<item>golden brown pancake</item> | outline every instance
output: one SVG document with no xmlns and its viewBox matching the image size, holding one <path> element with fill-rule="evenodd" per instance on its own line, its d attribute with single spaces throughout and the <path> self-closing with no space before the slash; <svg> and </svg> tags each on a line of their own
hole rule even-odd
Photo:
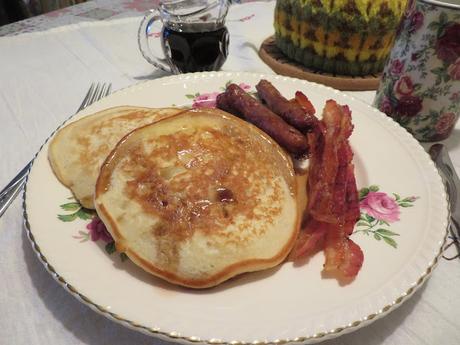
<svg viewBox="0 0 460 345">
<path fill-rule="evenodd" d="M 179 113 L 185 110 L 174 108 L 159 108 L 159 109 L 126 106 L 107 109 L 80 119 L 62 128 L 53 138 L 49 147 L 48 155 L 51 166 L 56 176 L 63 184 L 71 189 L 75 196 L 83 206 L 90 209 L 94 208 L 94 190 L 100 167 L 108 155 L 122 137 L 136 128 Z"/>
<path fill-rule="evenodd" d="M 297 202 L 296 181 L 291 160 L 283 150 L 269 137 L 254 126 L 219 110 L 192 110 L 162 120 L 135 130 L 120 141 L 102 166 L 96 187 L 95 203 L 96 209 L 115 241 L 118 250 L 126 253 L 132 261 L 154 275 L 176 284 L 194 288 L 212 287 L 240 273 L 266 269 L 277 265 L 283 261 L 291 249 L 298 232 L 299 220 Z"/>
</svg>

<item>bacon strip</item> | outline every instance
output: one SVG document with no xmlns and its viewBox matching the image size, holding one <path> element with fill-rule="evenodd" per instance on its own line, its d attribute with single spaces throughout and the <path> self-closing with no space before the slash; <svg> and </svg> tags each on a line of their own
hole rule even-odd
<svg viewBox="0 0 460 345">
<path fill-rule="evenodd" d="M 354 278 L 361 268 L 364 257 L 360 247 L 347 237 L 352 234 L 354 226 L 359 217 L 359 199 L 352 161 L 353 153 L 348 140 L 353 130 L 351 119 L 351 113 L 348 107 L 341 107 L 334 101 L 328 100 L 324 109 L 323 117 L 316 128 L 307 135 L 310 148 L 310 165 L 307 186 L 308 204 L 306 221 L 303 225 L 291 257 L 296 258 L 306 255 L 310 255 L 319 249 L 324 249 L 326 259 L 323 272 L 333 273 L 343 277 Z"/>
<path fill-rule="evenodd" d="M 300 91 L 296 91 L 294 100 L 305 110 L 308 114 L 313 115 L 317 112 L 316 111 L 313 105 L 305 94 Z"/>
<path fill-rule="evenodd" d="M 359 194 L 354 173 L 354 164 L 349 164 L 347 168 L 348 178 L 347 188 L 346 195 L 346 203 L 347 207 L 345 211 L 345 222 L 351 222 L 355 223 L 359 219 L 360 215 L 359 200 Z M 353 228 L 351 230 L 347 235 L 351 235 Z"/>
<path fill-rule="evenodd" d="M 310 149 L 311 160 L 310 163 L 312 173 L 309 177 L 308 188 L 308 210 L 313 217 L 318 220 L 329 223 L 344 222 L 343 213 L 347 184 L 347 174 L 346 169 L 347 165 L 351 163 L 352 157 L 352 152 L 347 140 L 352 131 L 351 114 L 343 111 L 341 107 L 334 101 L 328 100 L 326 104 L 321 121 L 324 127 L 320 134 L 313 134 L 323 136 L 315 140 L 318 142 L 315 148 Z"/>
<path fill-rule="evenodd" d="M 301 231 L 294 247 L 291 253 L 290 258 L 294 260 L 303 257 L 312 255 L 316 252 L 323 249 L 325 244 L 324 242 L 328 229 L 328 223 L 319 222 L 312 218 L 309 218 L 302 227 Z"/>
<path fill-rule="evenodd" d="M 326 260 L 324 266 L 324 272 L 332 273 L 336 273 L 340 276 L 347 278 L 351 278 L 355 277 L 361 268 L 364 257 L 363 253 L 360 247 L 345 235 L 349 231 L 339 226 L 332 226 L 329 230 L 326 237 L 325 252 Z"/>
</svg>

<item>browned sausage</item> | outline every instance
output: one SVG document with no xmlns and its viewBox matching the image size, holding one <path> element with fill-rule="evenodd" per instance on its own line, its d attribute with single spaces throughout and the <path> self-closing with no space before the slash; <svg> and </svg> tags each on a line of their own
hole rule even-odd
<svg viewBox="0 0 460 345">
<path fill-rule="evenodd" d="M 311 129 L 316 123 L 317 119 L 314 115 L 307 112 L 297 103 L 288 101 L 285 97 L 283 97 L 280 93 L 269 81 L 262 79 L 256 86 L 259 97 L 263 100 L 272 111 L 282 117 L 287 122 L 301 131 L 305 131 Z"/>
<path fill-rule="evenodd" d="M 241 114 L 236 111 L 232 106 L 228 98 L 228 96 L 226 92 L 222 92 L 224 93 L 219 94 L 216 99 L 216 106 L 217 108 L 232 114 L 239 117 L 242 117 Z"/>
<path fill-rule="evenodd" d="M 224 98 L 226 105 L 228 105 L 237 112 L 242 115 L 243 118 L 257 126 L 269 135 L 284 148 L 288 151 L 294 154 L 299 155 L 305 154 L 308 150 L 308 145 L 306 137 L 296 129 L 289 125 L 281 118 L 248 94 L 236 84 L 230 84 L 226 90 Z"/>
</svg>

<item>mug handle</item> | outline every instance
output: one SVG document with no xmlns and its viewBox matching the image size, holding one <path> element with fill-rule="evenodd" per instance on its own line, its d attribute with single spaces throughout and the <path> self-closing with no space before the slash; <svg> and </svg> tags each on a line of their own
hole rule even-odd
<svg viewBox="0 0 460 345">
<path fill-rule="evenodd" d="M 152 26 L 153 23 L 161 19 L 160 15 L 158 10 L 152 9 L 145 15 L 140 24 L 138 31 L 138 45 L 143 57 L 151 64 L 160 69 L 167 72 L 172 73 L 171 69 L 165 58 L 160 59 L 155 56 L 150 49 L 149 42 L 149 37 Z"/>
</svg>

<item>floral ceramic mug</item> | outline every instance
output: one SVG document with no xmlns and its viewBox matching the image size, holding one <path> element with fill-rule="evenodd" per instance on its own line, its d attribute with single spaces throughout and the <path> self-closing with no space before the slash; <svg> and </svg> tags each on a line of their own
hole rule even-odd
<svg viewBox="0 0 460 345">
<path fill-rule="evenodd" d="M 420 141 L 437 141 L 445 139 L 450 135 L 460 115 L 460 0 L 411 0 L 408 5 L 405 17 L 398 32 L 395 44 L 383 72 L 374 103 L 376 107 L 397 121 Z"/>
</svg>

